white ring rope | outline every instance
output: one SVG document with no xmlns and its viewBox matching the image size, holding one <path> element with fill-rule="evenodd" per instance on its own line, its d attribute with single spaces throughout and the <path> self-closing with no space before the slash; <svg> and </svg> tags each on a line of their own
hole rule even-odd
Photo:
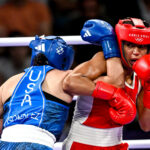
<svg viewBox="0 0 150 150">
<path fill-rule="evenodd" d="M 150 140 L 148 139 L 144 139 L 146 140 L 123 140 L 123 142 L 125 142 L 129 144 L 129 148 L 132 149 L 150 149 Z"/>
<path fill-rule="evenodd" d="M 8 37 L 4 38 L 0 38 L 0 47 L 16 46 L 28 46 L 31 41 L 35 39 L 35 37 Z M 70 45 L 82 45 L 91 44 L 82 40 L 81 36 L 77 36 L 79 35 L 75 36 L 58 36 L 65 40 L 67 44 Z"/>
<path fill-rule="evenodd" d="M 31 41 L 35 39 L 35 37 L 13 37 L 9 38 L 9 37 L 7 38 L 0 38 L 0 47 L 15 46 L 28 46 L 30 42 Z M 132 149 L 150 149 L 150 140 L 148 139 L 144 140 L 123 140 L 123 142 L 125 142 L 129 144 L 129 148 Z M 76 35 L 78 36 L 58 36 L 62 38 L 66 41 L 66 43 L 70 45 L 83 45 L 90 44 L 90 43 L 83 41 L 80 36 Z M 55 144 L 54 149 L 55 150 L 61 150 L 62 146 L 62 142 L 59 142 Z M 74 101 L 76 98 L 75 96 Z"/>
</svg>

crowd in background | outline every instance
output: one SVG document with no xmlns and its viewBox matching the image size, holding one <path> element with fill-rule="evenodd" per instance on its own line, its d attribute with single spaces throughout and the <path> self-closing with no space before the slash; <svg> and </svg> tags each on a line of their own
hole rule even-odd
<svg viewBox="0 0 150 150">
<path fill-rule="evenodd" d="M 125 1 L 117 0 L 67 0 L 0 0 L 0 37 L 25 37 L 39 35 L 75 35 L 80 35 L 80 31 L 85 21 L 89 19 L 100 19 L 104 20 L 108 22 L 113 26 L 121 19 L 128 17 L 137 17 L 145 20 L 150 22 L 150 0 L 123 0 Z M 25 67 L 29 67 L 30 63 L 30 55 L 31 53 L 29 47 L 0 47 L 0 85 L 11 76 L 23 71 Z M 92 45 L 79 45 L 74 47 L 76 53 L 73 67 L 74 67 L 82 62 L 87 60 L 93 56 L 93 54 L 102 49 L 101 47 Z M 136 120 L 130 124 L 125 126 L 124 131 L 124 139 L 141 139 L 145 138 L 150 139 L 150 133 L 145 133 L 140 129 L 138 124 Z M 69 125 L 73 111 L 75 101 L 73 102 L 70 113 L 68 123 Z M 65 138 L 63 136 L 62 140 Z"/>
</svg>

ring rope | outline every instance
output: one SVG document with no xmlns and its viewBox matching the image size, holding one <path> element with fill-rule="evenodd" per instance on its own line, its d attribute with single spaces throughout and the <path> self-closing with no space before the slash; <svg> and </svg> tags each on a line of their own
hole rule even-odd
<svg viewBox="0 0 150 150">
<path fill-rule="evenodd" d="M 17 46 L 28 46 L 31 41 L 35 39 L 35 37 L 6 37 L 4 38 L 0 38 L 0 47 L 4 47 Z M 75 36 L 58 36 L 60 37 L 69 45 L 86 45 L 91 43 L 82 40 L 81 36 L 77 36 L 79 35 Z"/>
</svg>

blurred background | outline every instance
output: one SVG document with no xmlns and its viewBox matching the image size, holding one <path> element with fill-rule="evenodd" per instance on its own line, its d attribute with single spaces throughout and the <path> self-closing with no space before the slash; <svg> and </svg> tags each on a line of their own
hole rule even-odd
<svg viewBox="0 0 150 150">
<path fill-rule="evenodd" d="M 118 20 L 128 17 L 137 17 L 145 20 L 150 22 L 150 0 L 0 0 L 0 37 L 25 37 L 39 35 L 56 35 L 60 36 L 65 35 L 80 35 L 80 31 L 85 21 L 89 19 L 100 19 L 104 20 L 108 22 L 114 27 Z M 10 77 L 18 73 L 23 72 L 24 68 L 29 67 L 30 63 L 30 58 L 31 52 L 28 47 L 0 47 L 0 85 Z M 91 58 L 97 51 L 102 51 L 101 47 L 92 45 L 88 45 L 88 47 L 85 45 L 74 46 L 75 52 L 75 60 L 73 65 L 73 69 L 77 65 Z M 140 129 L 136 118 L 135 121 L 128 125 L 124 126 L 124 139 L 150 139 L 150 132 L 144 132 Z M 66 124 L 66 127 L 60 141 L 63 141 L 67 134 L 69 129 L 74 109 L 75 101 L 73 101 L 70 109 L 70 113 L 69 118 Z"/>
</svg>

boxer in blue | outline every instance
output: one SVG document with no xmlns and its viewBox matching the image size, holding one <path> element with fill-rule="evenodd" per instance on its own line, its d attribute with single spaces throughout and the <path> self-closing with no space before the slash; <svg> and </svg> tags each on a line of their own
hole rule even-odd
<svg viewBox="0 0 150 150">
<path fill-rule="evenodd" d="M 1 136 L 0 145 L 0 150 L 52 150 L 55 142 L 58 140 L 64 127 L 64 125 L 67 119 L 69 108 L 69 104 L 72 100 L 72 96 L 65 92 L 62 88 L 62 83 L 64 79 L 68 74 L 71 70 L 67 70 L 71 67 L 73 60 L 74 56 L 74 52 L 72 48 L 65 43 L 65 41 L 58 37 L 49 37 L 40 39 L 37 35 L 34 40 L 30 42 L 30 48 L 32 48 L 31 67 L 27 68 L 24 72 L 14 76 L 9 79 L 1 86 L 0 91 L 0 114 L 3 115 L 3 128 Z"/>
</svg>

